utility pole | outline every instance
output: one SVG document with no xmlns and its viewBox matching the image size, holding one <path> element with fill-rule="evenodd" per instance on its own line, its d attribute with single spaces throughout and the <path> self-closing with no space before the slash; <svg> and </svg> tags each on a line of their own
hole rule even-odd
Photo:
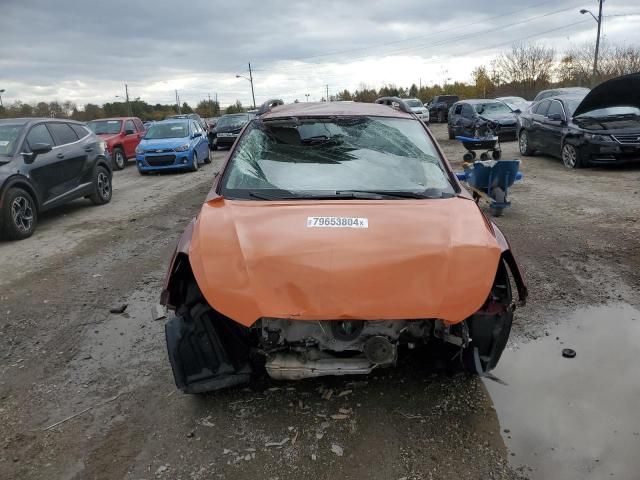
<svg viewBox="0 0 640 480">
<path fill-rule="evenodd" d="M 208 99 L 209 113 L 209 117 L 212 117 L 212 106 L 211 97 L 209 93 L 208 95 Z"/>
<path fill-rule="evenodd" d="M 250 62 L 248 63 L 249 71 L 249 75 L 251 86 L 253 103 L 253 107 L 255 110 L 256 106 L 254 90 L 254 86 L 253 82 L 252 71 Z"/>
<path fill-rule="evenodd" d="M 132 116 L 132 111 L 129 99 L 128 86 L 125 82 L 125 96 L 127 107 L 128 116 Z"/>
<path fill-rule="evenodd" d="M 214 96 L 215 98 L 215 104 L 218 109 L 218 116 L 220 113 L 219 111 L 218 96 L 216 92 Z"/>
<path fill-rule="evenodd" d="M 330 85 L 326 84 L 326 101 L 328 102 L 330 101 L 329 96 L 329 86 Z"/>
<path fill-rule="evenodd" d="M 593 73 L 594 81 L 597 74 L 597 69 L 599 50 L 600 38 L 601 32 L 602 16 L 603 4 L 604 0 L 599 0 L 599 11 L 597 23 L 597 36 L 595 52 L 594 61 Z"/>
<path fill-rule="evenodd" d="M 181 114 L 181 109 L 179 97 L 177 88 L 175 91 L 176 102 L 178 114 Z"/>
<path fill-rule="evenodd" d="M 306 101 L 308 102 L 309 100 L 309 96 L 311 95 L 307 93 L 306 95 L 305 93 Z"/>
<path fill-rule="evenodd" d="M 0 107 L 3 107 L 2 98 L 1 99 L 1 94 L 5 92 L 5 89 L 0 89 Z"/>
</svg>

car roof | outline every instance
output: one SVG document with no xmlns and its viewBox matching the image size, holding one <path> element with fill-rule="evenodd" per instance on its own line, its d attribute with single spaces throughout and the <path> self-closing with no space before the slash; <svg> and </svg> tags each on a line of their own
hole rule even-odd
<svg viewBox="0 0 640 480">
<path fill-rule="evenodd" d="M 561 94 L 548 97 L 544 98 L 537 103 L 547 100 L 583 100 L 586 95 L 585 93 L 584 95 L 573 93 L 568 93 L 564 94 Z"/>
<path fill-rule="evenodd" d="M 20 118 L 10 118 L 0 119 L 0 123 L 9 124 L 7 123 L 25 125 L 30 123 L 43 122 L 41 121 L 52 122 L 65 122 L 83 125 L 84 122 L 80 122 L 72 119 L 59 118 L 49 117 L 22 117 Z"/>
<path fill-rule="evenodd" d="M 504 103 L 499 100 L 495 99 L 465 99 L 467 100 L 462 100 L 456 103 L 468 103 L 472 104 L 491 103 Z"/>
<path fill-rule="evenodd" d="M 356 102 L 303 102 L 299 103 L 288 104 L 275 107 L 263 114 L 260 118 L 265 119 L 269 119 L 300 116 L 307 117 L 350 116 L 368 116 L 385 117 L 404 118 L 416 120 L 414 116 L 386 105 L 380 104 Z"/>
<path fill-rule="evenodd" d="M 188 126 L 193 119 L 189 118 L 168 118 L 163 120 L 152 122 L 156 124 L 167 123 L 186 123 Z"/>
</svg>

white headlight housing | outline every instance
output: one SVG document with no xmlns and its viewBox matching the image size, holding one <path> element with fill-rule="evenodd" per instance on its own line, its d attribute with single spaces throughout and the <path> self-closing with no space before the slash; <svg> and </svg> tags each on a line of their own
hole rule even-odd
<svg viewBox="0 0 640 480">
<path fill-rule="evenodd" d="M 189 144 L 184 144 L 180 146 L 179 146 L 174 149 L 175 151 L 180 152 L 185 151 L 189 149 Z"/>
<path fill-rule="evenodd" d="M 142 154 L 144 153 L 144 149 L 139 146 L 141 145 L 138 145 L 135 150 L 135 153 L 138 154 Z"/>
<path fill-rule="evenodd" d="M 585 139 L 594 141 L 599 142 L 613 142 L 613 140 L 611 136 L 598 134 L 585 133 L 584 135 Z"/>
</svg>

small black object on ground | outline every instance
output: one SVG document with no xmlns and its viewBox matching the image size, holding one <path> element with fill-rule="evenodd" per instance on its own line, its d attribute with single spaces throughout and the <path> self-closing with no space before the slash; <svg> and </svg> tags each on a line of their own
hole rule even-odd
<svg viewBox="0 0 640 480">
<path fill-rule="evenodd" d="M 567 348 L 562 350 L 562 356 L 565 358 L 574 358 L 576 355 L 576 351 L 572 349 Z"/>
</svg>

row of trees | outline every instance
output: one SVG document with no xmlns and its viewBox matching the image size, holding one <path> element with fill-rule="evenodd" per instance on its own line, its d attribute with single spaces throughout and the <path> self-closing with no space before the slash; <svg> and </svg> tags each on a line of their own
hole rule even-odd
<svg viewBox="0 0 640 480">
<path fill-rule="evenodd" d="M 553 87 L 572 86 L 591 86 L 607 79 L 626 74 L 640 71 L 640 46 L 601 44 L 597 75 L 593 75 L 594 46 L 590 44 L 575 46 L 559 55 L 553 47 L 534 44 L 514 44 L 510 50 L 499 55 L 487 65 L 478 67 L 471 72 L 472 81 L 420 87 L 414 84 L 407 88 L 387 85 L 377 89 L 362 84 L 356 91 L 344 90 L 330 97 L 330 101 L 341 100 L 351 100 L 361 102 L 372 102 L 380 96 L 393 96 L 419 98 L 424 102 L 439 94 L 454 94 L 464 98 L 487 98 L 514 95 L 530 99 L 540 90 Z M 131 114 L 146 120 L 159 120 L 179 112 L 176 105 L 148 104 L 138 98 L 128 104 L 121 102 L 106 103 L 101 106 L 88 103 L 80 109 L 72 102 L 40 102 L 34 105 L 17 101 L 6 107 L 0 107 L 0 118 L 23 117 L 64 117 L 84 121 L 115 116 L 128 116 L 130 107 Z M 197 113 L 202 117 L 219 116 L 222 112 L 218 102 L 203 99 L 194 109 L 185 102 L 181 107 L 181 113 Z M 246 111 L 239 100 L 225 109 L 224 113 L 236 113 Z"/>
</svg>

